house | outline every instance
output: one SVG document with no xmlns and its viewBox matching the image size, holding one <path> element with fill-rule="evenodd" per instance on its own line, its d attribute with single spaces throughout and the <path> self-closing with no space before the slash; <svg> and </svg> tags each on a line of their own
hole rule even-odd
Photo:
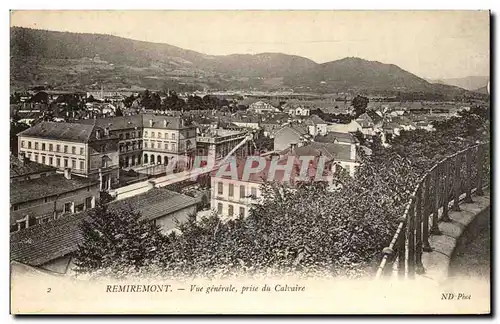
<svg viewBox="0 0 500 324">
<path fill-rule="evenodd" d="M 355 175 L 356 168 L 359 164 L 359 158 L 357 152 L 357 145 L 347 145 L 339 143 L 325 143 L 313 142 L 301 147 L 291 147 L 279 153 L 280 155 L 307 156 L 323 156 L 327 158 L 327 160 L 331 166 L 331 171 L 335 172 L 337 167 L 343 167 L 351 176 Z"/>
<path fill-rule="evenodd" d="M 298 116 L 302 116 L 303 117 L 311 115 L 311 110 L 309 107 L 302 105 L 292 103 L 288 103 L 283 106 L 283 112 L 287 113 L 289 115 L 294 117 Z"/>
<path fill-rule="evenodd" d="M 219 128 L 209 128 L 198 135 L 196 139 L 197 151 L 197 156 L 207 156 L 208 160 L 214 163 L 224 158 L 244 140 L 247 136 L 247 132 L 242 130 L 231 130 Z M 233 155 L 243 157 L 248 155 L 252 149 L 251 143 L 247 142 L 236 149 Z"/>
<path fill-rule="evenodd" d="M 229 121 L 238 126 L 243 128 L 256 129 L 256 130 L 260 129 L 260 120 L 257 116 L 253 115 L 245 114 L 234 114 L 236 115 L 229 116 L 228 119 Z"/>
<path fill-rule="evenodd" d="M 303 125 L 295 123 L 291 123 L 282 127 L 274 133 L 274 151 L 281 151 L 287 148 L 292 144 L 297 144 L 297 146 L 301 146 L 308 142 L 312 140 L 313 137 L 309 134 L 308 129 Z"/>
<path fill-rule="evenodd" d="M 74 272 L 73 255 L 83 241 L 81 230 L 81 222 L 88 217 L 88 211 L 58 218 L 50 222 L 28 228 L 10 235 L 10 244 L 11 260 L 60 274 L 70 274 Z M 134 210 L 140 211 L 143 219 L 150 220 L 152 224 L 159 225 L 163 233 L 167 233 L 176 229 L 179 222 L 183 222 L 196 212 L 196 207 L 200 200 L 164 189 L 153 189 L 146 193 L 129 198 L 110 203 L 109 210 L 116 211 L 132 208 Z"/>
<path fill-rule="evenodd" d="M 187 160 L 187 165 L 182 165 L 187 168 L 196 150 L 196 126 L 190 122 L 187 118 L 162 115 L 148 114 L 137 115 L 114 117 L 91 120 L 82 120 L 78 123 L 87 124 L 94 124 L 107 130 L 112 135 L 118 138 L 119 163 L 120 167 L 134 167 L 143 165 L 160 164 L 167 165 L 170 160 L 181 161 Z"/>
<path fill-rule="evenodd" d="M 314 136 L 319 135 L 325 135 L 327 132 L 327 127 L 328 123 L 326 122 L 318 116 L 317 115 L 313 115 L 304 120 L 304 124 L 307 125 L 308 129 L 310 135 Z"/>
<path fill-rule="evenodd" d="M 53 173 L 35 178 L 28 181 L 22 181 L 12 182 L 10 186 L 10 232 L 23 230 L 30 227 L 46 223 L 67 215 L 80 212 L 94 207 L 96 199 L 99 193 L 99 182 L 88 178 L 72 176 L 70 169 L 66 169 L 64 174 L 55 174 Z"/>
<path fill-rule="evenodd" d="M 223 171 L 231 171 L 235 166 L 234 177 L 215 169 L 211 174 L 211 209 L 215 211 L 222 220 L 233 219 L 239 216 L 243 217 L 247 217 L 252 205 L 261 203 L 262 195 L 261 185 L 267 181 L 282 183 L 286 183 L 293 187 L 299 181 L 304 181 L 299 178 L 301 166 L 299 159 L 292 160 L 293 165 L 289 174 L 283 169 L 275 170 L 271 177 L 271 171 L 272 159 L 263 159 L 265 164 L 260 170 L 245 176 L 245 169 L 258 167 L 259 162 L 248 158 L 246 159 L 238 159 L 231 163 L 225 166 Z M 307 170 L 307 175 L 311 177 L 316 176 L 316 169 L 314 165 L 310 165 Z M 286 164 L 287 157 L 277 159 L 277 164 Z M 327 169 L 322 176 L 327 177 L 330 173 Z"/>
<path fill-rule="evenodd" d="M 375 124 L 371 116 L 370 116 L 366 113 L 362 113 L 356 120 L 357 123 L 361 126 L 361 130 L 360 130 L 364 135 L 369 136 L 373 136 L 375 133 Z"/>
<path fill-rule="evenodd" d="M 109 128 L 103 128 L 92 124 L 47 122 L 43 121 L 17 134 L 19 151 L 32 161 L 55 167 L 61 172 L 69 168 L 74 175 L 100 181 L 101 190 L 107 190 L 119 182 L 118 161 L 118 138 L 109 133 Z"/>
<path fill-rule="evenodd" d="M 122 116 L 107 118 L 89 119 L 77 121 L 80 123 L 90 125 L 94 124 L 99 127 L 104 128 L 108 128 L 110 134 L 119 138 L 118 139 L 119 167 L 129 167 L 142 165 L 143 136 L 142 132 L 143 124 L 143 115 L 134 115 L 132 116 Z"/>
<path fill-rule="evenodd" d="M 315 137 L 314 141 L 316 142 L 329 143 L 336 143 L 348 145 L 356 145 L 360 142 L 350 133 L 338 132 L 328 132 L 324 135 L 320 135 Z"/>
<path fill-rule="evenodd" d="M 259 100 L 249 105 L 249 108 L 246 110 L 249 112 L 253 112 L 259 114 L 261 114 L 265 112 L 279 112 L 279 109 L 271 104 L 270 102 L 262 100 Z"/>
</svg>

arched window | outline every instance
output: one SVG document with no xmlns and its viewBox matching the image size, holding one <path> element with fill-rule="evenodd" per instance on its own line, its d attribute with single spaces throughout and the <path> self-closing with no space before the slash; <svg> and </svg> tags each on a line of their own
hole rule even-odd
<svg viewBox="0 0 500 324">
<path fill-rule="evenodd" d="M 155 162 L 155 157 L 152 153 L 150 156 L 150 164 L 154 164 Z"/>
<path fill-rule="evenodd" d="M 159 156 L 158 154 L 157 159 L 157 164 L 161 164 L 162 159 L 160 154 Z"/>
<path fill-rule="evenodd" d="M 146 154 L 144 154 L 144 163 L 147 164 L 148 162 L 148 155 Z"/>
</svg>

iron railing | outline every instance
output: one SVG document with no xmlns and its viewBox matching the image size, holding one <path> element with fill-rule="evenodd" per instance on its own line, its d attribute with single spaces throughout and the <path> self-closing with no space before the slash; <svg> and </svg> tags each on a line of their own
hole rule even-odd
<svg viewBox="0 0 500 324">
<path fill-rule="evenodd" d="M 394 275 L 400 278 L 414 278 L 416 274 L 421 274 L 425 272 L 422 262 L 422 252 L 431 252 L 432 248 L 429 243 L 429 235 L 441 235 L 438 225 L 439 221 L 450 222 L 449 210 L 460 211 L 460 201 L 467 203 L 473 202 L 472 195 L 483 196 L 483 188 L 489 186 L 490 176 L 490 156 L 489 143 L 481 143 L 458 152 L 442 160 L 424 174 L 416 186 L 407 204 L 403 216 L 398 220 L 398 226 L 389 246 L 383 249 L 383 257 L 376 274 L 377 279 Z"/>
</svg>

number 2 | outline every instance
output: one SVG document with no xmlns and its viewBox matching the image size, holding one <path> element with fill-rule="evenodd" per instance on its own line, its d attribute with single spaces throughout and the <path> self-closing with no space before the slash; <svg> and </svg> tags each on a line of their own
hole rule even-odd
<svg viewBox="0 0 500 324">
<path fill-rule="evenodd" d="M 47 293 L 50 293 L 51 292 L 51 288 L 47 288 Z"/>
</svg>

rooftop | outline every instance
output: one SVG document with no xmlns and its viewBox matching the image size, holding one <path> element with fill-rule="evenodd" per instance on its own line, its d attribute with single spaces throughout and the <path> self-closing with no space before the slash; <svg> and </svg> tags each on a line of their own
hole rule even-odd
<svg viewBox="0 0 500 324">
<path fill-rule="evenodd" d="M 10 184 L 10 203 L 14 204 L 60 194 L 89 186 L 98 182 L 76 176 L 74 176 L 70 179 L 66 179 L 63 174 L 53 174 L 47 176 L 23 182 L 15 182 Z"/>
<path fill-rule="evenodd" d="M 38 266 L 56 258 L 61 257 L 77 250 L 79 244 L 83 242 L 83 238 L 81 234 L 80 225 L 85 218 L 88 217 L 88 211 L 77 214 L 69 215 L 47 223 L 31 227 L 11 234 L 10 241 L 11 260 L 13 260 L 33 266 Z M 164 189 L 152 189 L 146 193 L 115 202 L 110 203 L 109 210 L 118 210 L 130 207 L 135 210 L 139 210 L 144 218 L 152 219 L 175 212 L 189 206 L 196 204 L 198 199 L 187 196 Z"/>
<path fill-rule="evenodd" d="M 86 143 L 92 140 L 96 139 L 95 130 L 96 126 L 93 124 L 89 125 L 80 123 L 63 123 L 43 121 L 19 133 L 18 135 L 40 138 L 54 139 L 59 140 L 65 140 L 75 142 L 81 142 Z"/>
<path fill-rule="evenodd" d="M 312 115 L 306 119 L 305 122 L 308 125 L 314 125 L 323 124 L 327 124 L 327 122 L 320 118 L 320 117 L 316 115 Z"/>
<path fill-rule="evenodd" d="M 43 164 L 34 162 L 26 158 L 25 158 L 23 163 L 20 159 L 10 154 L 10 178 L 25 176 L 38 173 L 51 171 L 55 171 L 56 168 Z"/>
<path fill-rule="evenodd" d="M 307 156 L 324 156 L 328 159 L 332 159 L 334 161 L 339 161 L 354 162 L 351 158 L 351 146 L 342 144 L 332 143 L 325 143 L 311 142 L 304 146 L 298 147 L 291 151 L 291 148 L 288 148 L 279 153 L 282 155 Z"/>
<path fill-rule="evenodd" d="M 218 169 L 216 169 L 211 172 L 211 176 L 216 179 L 224 179 L 233 180 L 231 174 L 235 174 L 238 180 L 253 183 L 264 183 L 270 179 L 270 172 L 272 163 L 273 163 L 271 158 L 266 158 L 260 161 L 265 161 L 265 164 L 262 170 L 257 172 L 248 172 L 248 178 L 244 177 L 246 164 L 248 164 L 248 168 L 259 168 L 259 161 L 255 160 L 250 156 L 249 157 L 237 159 L 236 164 L 232 163 L 225 164 Z M 300 174 L 301 161 L 297 158 L 293 161 L 294 165 L 288 179 L 284 177 L 286 176 L 285 170 L 281 169 L 275 169 L 273 181 L 278 182 L 289 182 L 293 184 Z M 316 164 L 310 164 L 307 170 L 309 176 L 314 177 L 316 176 Z M 287 156 L 280 156 L 278 161 L 278 165 L 287 165 Z M 324 175 L 328 175 L 330 171 L 325 169 Z M 232 168 L 236 166 L 236 172 L 234 172 Z"/>
<path fill-rule="evenodd" d="M 108 126 L 111 131 L 115 130 L 128 129 L 137 127 L 138 128 L 142 128 L 143 123 L 142 120 L 142 115 L 133 115 L 131 116 L 123 116 L 104 118 L 92 119 L 80 120 L 79 122 L 83 124 L 95 124 L 95 125 L 103 128 Z"/>
<path fill-rule="evenodd" d="M 336 141 L 346 143 L 356 143 L 358 142 L 356 138 L 350 133 L 338 132 L 329 132 L 325 135 L 319 135 L 315 137 L 315 141 L 317 142 L 328 143 L 332 143 Z"/>
</svg>

